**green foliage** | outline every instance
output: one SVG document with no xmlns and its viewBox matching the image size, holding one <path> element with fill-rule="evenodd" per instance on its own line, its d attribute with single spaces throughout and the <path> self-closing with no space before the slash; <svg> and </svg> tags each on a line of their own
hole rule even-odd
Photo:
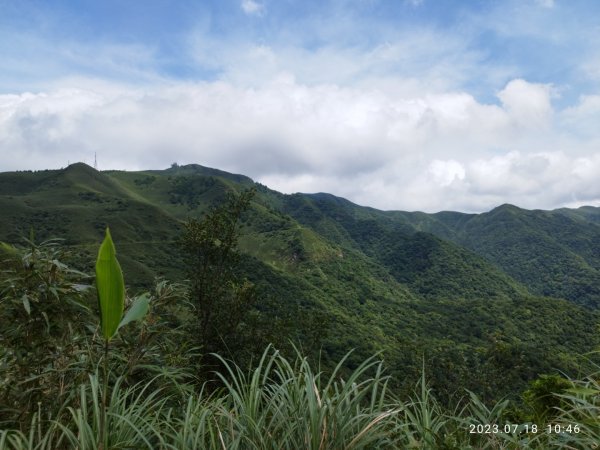
<svg viewBox="0 0 600 450">
<path fill-rule="evenodd" d="M 206 178 L 202 178 L 190 176 L 181 176 L 175 178 L 173 181 L 173 185 L 169 193 L 171 203 L 185 205 L 191 210 L 196 208 L 201 205 L 202 198 L 201 196 L 215 186 L 216 181 L 213 177 Z"/>
<path fill-rule="evenodd" d="M 109 381 L 108 367 L 109 363 L 109 343 L 120 328 L 131 322 L 141 320 L 147 314 L 149 307 L 149 295 L 141 295 L 135 299 L 124 317 L 123 313 L 125 300 L 125 288 L 123 276 L 119 263 L 116 257 L 116 250 L 110 234 L 109 228 L 107 226 L 105 238 L 99 249 L 96 267 L 96 283 L 101 319 L 101 332 L 105 342 L 103 363 L 103 380 L 104 388 L 101 403 L 100 418 L 96 432 L 91 434 L 98 443 L 99 449 L 108 448 L 112 445 L 108 439 L 109 434 L 107 430 L 110 425 L 107 421 L 107 409 L 111 407 L 107 392 Z M 82 430 L 77 435 L 82 436 Z"/>
<path fill-rule="evenodd" d="M 243 191 L 239 196 L 228 194 L 224 203 L 214 208 L 200 221 L 191 218 L 185 225 L 185 230 L 180 240 L 180 246 L 185 255 L 185 259 L 190 286 L 189 298 L 194 308 L 195 320 L 193 334 L 205 353 L 222 352 L 238 357 L 247 349 L 244 340 L 250 338 L 251 312 L 258 298 L 253 284 L 246 280 L 238 281 L 236 271 L 240 256 L 237 247 L 239 235 L 238 224 L 242 215 L 249 207 L 254 191 Z"/>
<path fill-rule="evenodd" d="M 101 330 L 103 338 L 108 342 L 113 337 L 119 327 L 123 315 L 125 296 L 125 288 L 123 276 L 121 268 L 116 256 L 116 251 L 108 227 L 105 238 L 99 249 L 96 265 L 96 287 L 98 295 L 99 306 L 101 317 Z"/>
<path fill-rule="evenodd" d="M 140 295 L 134 299 L 123 317 L 125 302 L 125 285 L 122 271 L 116 256 L 116 250 L 108 227 L 105 238 L 99 249 L 96 265 L 96 285 L 101 321 L 101 332 L 104 339 L 109 342 L 121 328 L 131 322 L 143 319 L 149 311 L 149 294 Z"/>
<path fill-rule="evenodd" d="M 81 377 L 90 363 L 85 351 L 87 346 L 84 324 L 89 323 L 90 313 L 88 307 L 89 277 L 64 263 L 70 257 L 57 239 L 36 244 L 32 234 L 31 239 L 26 241 L 27 247 L 12 247 L 4 245 L 0 255 L 2 271 L 0 275 L 0 330 L 0 399 L 0 421 L 22 420 L 28 421 L 42 399 L 52 397 L 54 401 L 54 408 L 70 395 L 69 386 Z"/>
<path fill-rule="evenodd" d="M 138 321 L 144 318 L 148 312 L 149 308 L 149 294 L 144 294 L 135 298 L 127 312 L 120 322 L 118 326 L 117 331 L 121 328 L 129 323 L 134 321 Z"/>
<path fill-rule="evenodd" d="M 389 431 L 390 419 L 399 412 L 387 400 L 387 377 L 383 375 L 382 364 L 373 358 L 363 362 L 344 380 L 339 378 L 339 372 L 345 360 L 340 361 L 331 375 L 326 376 L 320 371 L 315 372 L 306 359 L 298 355 L 294 364 L 267 348 L 255 370 L 246 376 L 238 367 L 232 366 L 224 361 L 225 371 L 219 375 L 226 387 L 226 406 L 230 416 L 232 442 L 241 441 L 242 447 L 253 446 L 260 448 L 307 448 L 311 449 L 334 448 L 376 448 L 391 443 L 385 429 Z"/>
<path fill-rule="evenodd" d="M 595 372 L 580 380 L 575 379 L 569 380 L 573 387 L 556 393 L 560 403 L 559 413 L 553 422 L 568 431 L 554 434 L 556 448 L 596 448 L 600 439 L 600 384 L 598 375 L 600 367 L 596 365 Z"/>
<path fill-rule="evenodd" d="M 99 401 L 101 397 L 101 386 L 97 375 L 90 376 L 88 384 L 79 387 L 79 401 L 80 407 L 67 407 L 69 418 L 67 425 L 59 424 L 61 439 L 68 448 L 105 449 L 121 448 L 152 449 L 157 426 L 160 419 L 160 414 L 168 397 L 161 398 L 161 390 L 152 390 L 152 384 L 146 384 L 122 389 L 123 379 L 118 377 L 110 392 L 110 400 L 106 409 Z"/>
<path fill-rule="evenodd" d="M 185 287 L 157 279 L 153 292 L 128 301 L 128 313 L 119 321 L 122 327 L 111 339 L 114 356 L 111 371 L 104 376 L 104 387 L 100 384 L 97 370 L 90 370 L 89 364 L 81 366 L 76 377 L 63 384 L 61 394 L 48 385 L 38 393 L 36 405 L 31 404 L 0 430 L 0 450 L 36 448 L 40 450 L 129 448 L 170 449 L 224 448 L 229 449 L 263 448 L 354 449 L 387 448 L 457 449 L 480 448 L 501 449 L 592 448 L 599 439 L 598 402 L 600 387 L 595 373 L 582 381 L 561 379 L 555 376 L 540 377 L 524 394 L 527 403 L 547 413 L 538 415 L 533 422 L 511 425 L 507 400 L 489 406 L 473 392 L 453 409 L 446 408 L 436 397 L 436 392 L 427 381 L 424 362 L 416 388 L 407 400 L 393 392 L 394 379 L 384 374 L 383 363 L 376 357 L 361 359 L 347 353 L 327 371 L 320 365 L 315 368 L 298 350 L 291 360 L 269 346 L 252 368 L 246 370 L 218 355 L 213 355 L 220 368 L 215 374 L 222 388 L 210 391 L 208 383 L 198 388 L 188 371 L 194 367 L 192 356 L 186 355 L 186 319 L 190 314 Z M 66 319 L 64 300 L 80 290 L 68 287 L 85 274 L 66 272 L 67 267 L 34 245 L 30 249 L 2 248 L 8 257 L 3 266 L 9 277 L 3 278 L 2 305 L 9 311 L 21 311 L 17 320 L 26 322 L 48 298 L 61 302 L 62 310 L 48 309 L 45 340 L 38 343 L 38 355 L 53 348 L 50 330 L 59 330 Z M 518 344 L 498 335 L 489 351 L 488 358 L 505 371 L 519 353 Z M 67 358 L 91 357 L 82 349 L 94 347 L 94 338 L 82 330 L 62 337 L 63 347 L 71 338 L 80 350 Z M 17 295 L 28 285 L 30 273 L 36 273 L 34 285 L 39 292 L 28 311 Z M 0 345 L 14 353 L 17 342 L 3 340 Z M 498 432 L 477 432 L 477 426 L 498 426 Z M 449 378 L 456 368 L 447 368 L 437 376 Z M 562 433 L 546 432 L 546 426 L 564 428 Z M 56 286 L 56 298 L 44 294 L 55 290 L 39 286 Z M 27 360 L 25 370 L 35 369 L 35 361 Z M 0 403 L 6 415 L 12 403 Z M 60 274 L 70 273 L 72 280 L 67 283 Z M 535 424 L 541 431 L 526 433 Z M 52 273 L 52 284 L 42 275 Z"/>
<path fill-rule="evenodd" d="M 57 414 L 49 414 L 41 407 L 21 430 L 9 428 L 0 429 L 0 450 L 36 449 L 40 450 L 120 448 L 189 450 L 203 448 L 241 449 L 394 449 L 403 448 L 426 449 L 505 449 L 594 448 L 599 439 L 598 396 L 600 389 L 594 375 L 582 380 L 571 380 L 575 388 L 558 396 L 563 405 L 550 423 L 512 422 L 506 418 L 508 402 L 502 401 L 489 407 L 473 392 L 452 410 L 445 409 L 436 399 L 423 371 L 411 398 L 405 400 L 397 397 L 389 388 L 390 377 L 384 374 L 382 362 L 375 358 L 365 360 L 343 378 L 340 371 L 349 355 L 337 362 L 335 370 L 327 376 L 319 367 L 315 368 L 299 353 L 289 360 L 269 346 L 254 369 L 247 371 L 223 359 L 221 372 L 217 373 L 224 386 L 220 391 L 208 392 L 205 385 L 195 394 L 184 390 L 171 394 L 156 388 L 152 380 L 127 386 L 123 377 L 117 377 L 109 392 L 110 402 L 106 411 L 100 404 L 101 388 L 97 373 L 68 388 L 74 393 Z M 101 433 L 101 423 L 106 423 L 106 433 Z"/>
<path fill-rule="evenodd" d="M 559 396 L 565 394 L 569 389 L 573 388 L 573 384 L 569 380 L 557 375 L 550 375 L 544 374 L 530 383 L 529 388 L 522 394 L 525 404 L 530 408 L 531 412 L 530 418 L 532 422 L 541 423 L 546 423 L 554 419 L 559 415 L 560 409 L 564 404 Z"/>
<path fill-rule="evenodd" d="M 424 230 L 432 232 L 472 250 L 495 264 L 516 280 L 527 286 L 530 291 L 538 295 L 565 298 L 582 305 L 593 307 L 600 305 L 600 228 L 597 221 L 598 208 L 590 208 L 587 215 L 582 208 L 576 210 L 562 209 L 551 211 L 527 211 L 511 205 L 502 205 L 487 213 L 472 215 L 453 213 L 441 213 L 431 216 L 427 222 L 422 224 Z"/>
<path fill-rule="evenodd" d="M 516 399 L 532 379 L 556 369 L 568 372 L 574 367 L 574 354 L 589 351 L 598 344 L 598 312 L 573 306 L 573 301 L 593 307 L 597 286 L 599 230 L 598 208 L 552 211 L 527 211 L 505 205 L 487 214 L 385 212 L 359 206 L 328 194 L 284 195 L 257 185 L 257 192 L 238 224 L 239 237 L 231 284 L 223 283 L 224 305 L 231 305 L 232 317 L 223 316 L 222 332 L 229 335 L 224 342 L 213 328 L 218 351 L 243 363 L 272 341 L 287 355 L 286 340 L 302 343 L 304 353 L 314 357 L 321 349 L 323 367 L 329 371 L 350 348 L 356 348 L 343 370 L 350 370 L 375 351 L 383 351 L 397 391 L 409 395 L 419 376 L 423 354 L 430 384 L 439 402 L 446 405 L 466 387 L 489 403 L 505 396 Z M 189 215 L 199 222 L 225 201 L 227 192 L 240 192 L 253 184 L 249 178 L 195 165 L 173 167 L 164 171 L 123 172 L 117 171 L 98 172 L 78 163 L 64 170 L 0 174 L 0 239 L 15 243 L 20 233 L 35 224 L 41 237 L 65 236 L 78 268 L 91 273 L 96 245 L 109 222 L 119 249 L 119 258 L 132 293 L 152 289 L 156 275 L 179 281 L 187 275 L 181 249 L 173 244 Z M 159 297 L 153 296 L 148 320 L 127 325 L 113 341 L 114 361 L 138 381 L 150 375 L 151 360 L 170 368 L 167 358 L 160 356 L 160 334 L 146 333 L 161 322 L 148 322 Z M 181 348 L 197 347 L 202 343 L 181 332 L 186 317 L 198 313 L 191 307 L 170 305 L 179 324 L 171 337 L 182 342 Z M 184 367 L 187 361 L 171 342 L 165 346 Z M 245 294 L 249 310 L 236 306 L 236 292 Z M 141 351 L 147 336 L 153 350 Z M 565 296 L 571 302 L 539 295 Z M 132 355 L 132 366 L 125 362 Z"/>
<path fill-rule="evenodd" d="M 442 436 L 441 431 L 445 428 L 447 421 L 440 406 L 432 394 L 432 390 L 427 386 L 424 369 L 415 391 L 415 394 L 402 409 L 402 413 L 408 426 L 404 430 L 406 442 L 406 446 L 410 448 L 434 448 L 438 446 L 438 441 Z"/>
<path fill-rule="evenodd" d="M 194 371 L 200 356 L 199 350 L 193 346 L 193 340 L 187 332 L 191 315 L 191 308 L 187 302 L 186 286 L 158 279 L 151 291 L 128 300 L 131 305 L 127 311 L 134 311 L 136 303 L 148 301 L 148 311 L 140 320 L 134 321 L 119 329 L 118 334 L 111 342 L 110 371 L 123 377 L 126 386 L 152 381 L 154 388 L 170 392 L 189 391 L 193 386 L 185 384 L 195 379 Z"/>
</svg>

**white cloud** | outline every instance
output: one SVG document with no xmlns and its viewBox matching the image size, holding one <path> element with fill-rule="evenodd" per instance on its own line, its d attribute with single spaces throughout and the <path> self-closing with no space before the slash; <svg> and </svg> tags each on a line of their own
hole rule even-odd
<svg viewBox="0 0 600 450">
<path fill-rule="evenodd" d="M 550 97 L 550 86 L 546 85 L 530 83 L 521 79 L 510 81 L 504 89 L 497 94 L 504 107 L 518 124 L 525 127 L 536 127 L 540 128 L 548 126 L 552 115 L 552 107 Z"/>
<path fill-rule="evenodd" d="M 264 5 L 253 0 L 242 0 L 241 5 L 242 10 L 247 14 L 252 15 L 259 15 L 263 13 L 264 11 Z"/>
<path fill-rule="evenodd" d="M 535 0 L 536 3 L 541 6 L 545 8 L 553 8 L 555 5 L 554 0 Z"/>
<path fill-rule="evenodd" d="M 70 79 L 73 88 L 0 96 L 0 154 L 11 157 L 0 159 L 0 170 L 57 168 L 78 160 L 92 162 L 96 151 L 100 169 L 140 169 L 168 167 L 172 162 L 196 163 L 244 174 L 284 192 L 330 192 L 363 204 L 385 209 L 481 211 L 505 202 L 533 208 L 545 208 L 584 201 L 591 203 L 600 200 L 600 133 L 596 128 L 600 106 L 597 96 L 589 96 L 564 111 L 552 110 L 549 87 L 520 80 L 511 81 L 499 93 L 503 105 L 483 104 L 464 92 L 426 93 L 339 86 L 330 84 L 303 85 L 289 74 L 284 73 L 259 87 L 240 87 L 229 82 L 173 83 L 138 89 L 86 79 Z M 555 129 L 546 127 L 550 120 L 558 124 Z"/>
<path fill-rule="evenodd" d="M 565 110 L 565 114 L 573 121 L 585 119 L 583 118 L 590 116 L 597 118 L 600 116 L 600 95 L 587 95 L 581 97 L 578 104 Z"/>
<path fill-rule="evenodd" d="M 334 84 L 340 86 L 378 87 L 384 85 L 386 89 L 402 89 L 405 93 L 418 92 L 442 92 L 453 89 L 468 79 L 484 72 L 486 78 L 495 78 L 495 74 L 481 65 L 482 54 L 472 50 L 464 39 L 431 29 L 382 30 L 376 45 L 328 43 L 342 37 L 346 31 L 335 31 L 339 23 L 331 23 L 329 35 L 321 36 L 322 30 L 313 24 L 306 24 L 307 29 L 288 29 L 285 38 L 262 43 L 213 38 L 204 30 L 199 30 L 189 37 L 190 58 L 198 65 L 219 72 L 219 78 L 239 86 L 261 86 L 283 73 L 292 74 L 299 82 L 311 85 L 320 84 Z M 290 42 L 289 35 L 314 33 L 316 39 L 325 42 L 315 48 L 306 48 L 302 43 Z M 367 27 L 353 33 L 370 33 L 371 29 Z"/>
<path fill-rule="evenodd" d="M 465 178 L 465 170 L 462 164 L 454 160 L 443 161 L 435 159 L 429 166 L 428 171 L 433 178 L 433 182 L 442 187 L 446 187 L 457 181 L 459 182 Z"/>
</svg>

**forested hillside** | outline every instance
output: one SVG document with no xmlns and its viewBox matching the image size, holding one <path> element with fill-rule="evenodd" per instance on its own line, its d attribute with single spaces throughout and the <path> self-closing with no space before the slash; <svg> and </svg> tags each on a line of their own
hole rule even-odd
<svg viewBox="0 0 600 450">
<path fill-rule="evenodd" d="M 120 246 L 121 261 L 131 290 L 146 288 L 158 274 L 178 282 L 187 277 L 177 244 L 185 219 L 198 218 L 223 200 L 225 194 L 253 187 L 258 191 L 242 221 L 240 244 L 244 260 L 240 274 L 259 288 L 259 297 L 278 303 L 292 315 L 301 310 L 307 317 L 318 317 L 323 328 L 319 330 L 324 361 L 334 361 L 353 348 L 350 365 L 382 350 L 392 372 L 404 374 L 396 382 L 407 387 L 417 378 L 423 358 L 433 383 L 448 396 L 466 387 L 490 399 L 515 394 L 540 373 L 575 369 L 577 355 L 594 349 L 599 340 L 596 333 L 600 259 L 600 226 L 598 209 L 527 211 L 506 204 L 485 214 L 384 212 L 360 206 L 328 194 L 279 194 L 242 176 L 194 165 L 171 168 L 163 171 L 125 172 L 117 171 L 99 172 L 81 163 L 62 170 L 0 174 L 0 240 L 17 245 L 32 227 L 38 241 L 58 237 L 76 254 L 76 264 L 83 270 L 91 270 L 94 252 L 107 224 Z"/>
<path fill-rule="evenodd" d="M 502 205 L 487 213 L 476 215 L 459 215 L 455 213 L 440 213 L 429 216 L 434 219 L 423 224 L 423 229 L 447 238 L 476 252 L 503 269 L 509 275 L 527 286 L 531 292 L 541 295 L 565 298 L 580 304 L 597 307 L 600 301 L 600 244 L 598 230 L 598 219 L 600 215 L 600 208 L 585 207 L 574 210 L 560 209 L 553 211 L 527 211 L 511 205 Z M 444 226 L 444 231 L 437 231 Z"/>
</svg>

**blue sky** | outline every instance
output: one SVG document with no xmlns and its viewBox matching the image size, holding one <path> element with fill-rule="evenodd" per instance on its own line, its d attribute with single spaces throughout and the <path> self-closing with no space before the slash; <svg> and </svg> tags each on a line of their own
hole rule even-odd
<svg viewBox="0 0 600 450">
<path fill-rule="evenodd" d="M 60 167 L 77 160 L 91 162 L 96 152 L 103 168 L 141 169 L 166 167 L 172 162 L 201 164 L 246 174 L 284 193 L 327 191 L 363 204 L 387 209 L 484 211 L 506 201 L 532 209 L 600 203 L 600 126 L 600 2 L 569 0 L 467 0 L 459 1 L 409 0 L 301 1 L 281 0 L 184 1 L 0 1 L 0 155 L 18 155 L 0 160 L 0 171 Z"/>
</svg>

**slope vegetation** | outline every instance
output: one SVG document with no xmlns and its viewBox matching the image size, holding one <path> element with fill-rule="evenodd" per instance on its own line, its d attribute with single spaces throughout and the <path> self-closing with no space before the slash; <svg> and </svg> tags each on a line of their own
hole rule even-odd
<svg viewBox="0 0 600 450">
<path fill-rule="evenodd" d="M 119 245 L 121 262 L 134 288 L 144 287 L 158 274 L 180 281 L 184 273 L 176 242 L 184 219 L 200 216 L 223 199 L 224 193 L 253 187 L 258 191 L 250 210 L 243 219 L 240 246 L 244 253 L 244 276 L 256 284 L 264 296 L 286 304 L 290 315 L 301 309 L 320 319 L 324 364 L 338 359 L 352 348 L 357 349 L 346 362 L 349 368 L 380 350 L 407 389 L 417 377 L 424 357 L 435 388 L 448 394 L 465 386 L 491 399 L 513 392 L 538 374 L 556 369 L 571 370 L 576 356 L 597 346 L 597 312 L 577 305 L 596 306 L 599 298 L 600 231 L 597 209 L 528 211 L 505 205 L 482 215 L 385 212 L 359 206 L 329 194 L 279 194 L 245 177 L 195 165 L 175 167 L 162 171 L 125 172 L 121 171 L 98 172 L 80 163 L 62 170 L 0 174 L 0 240 L 16 243 L 33 227 L 39 239 L 61 237 L 78 255 L 83 269 L 92 267 L 92 259 L 107 224 Z"/>
</svg>

